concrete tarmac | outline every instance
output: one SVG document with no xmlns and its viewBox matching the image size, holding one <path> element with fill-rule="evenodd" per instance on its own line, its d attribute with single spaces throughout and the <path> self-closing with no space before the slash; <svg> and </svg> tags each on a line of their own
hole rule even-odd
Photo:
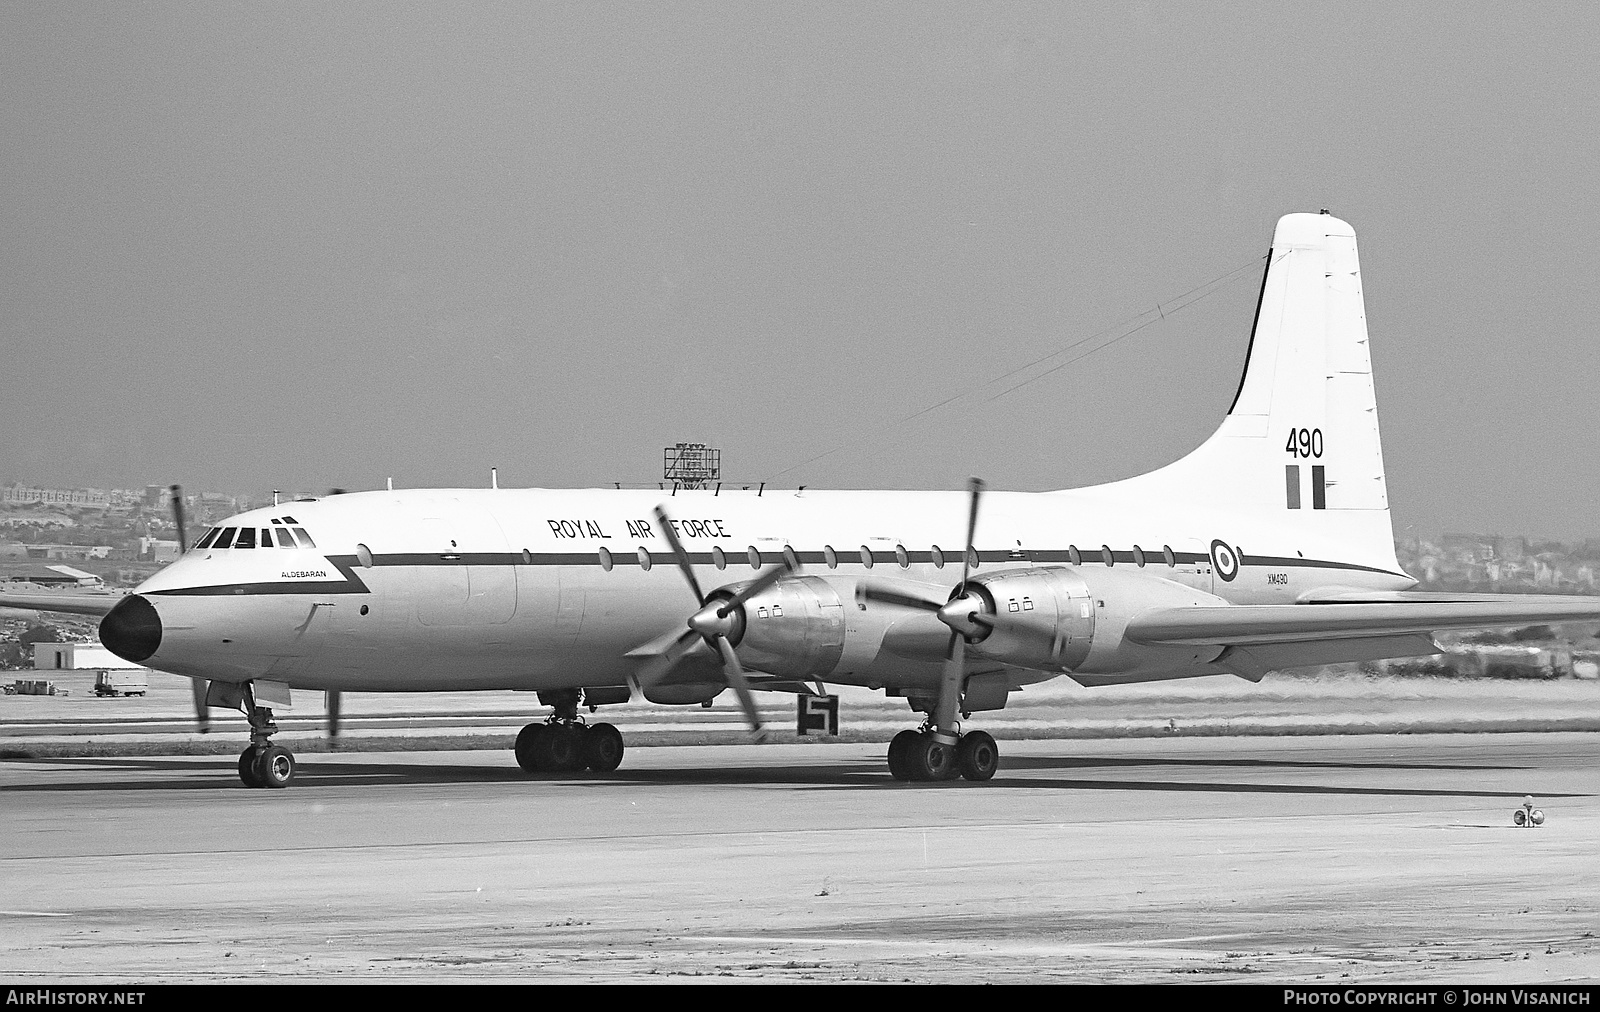
<svg viewBox="0 0 1600 1012">
<path fill-rule="evenodd" d="M 305 754 L 300 781 L 286 791 L 244 789 L 226 756 L 32 758 L 0 760 L 0 978 L 19 981 L 848 981 L 1021 982 L 1083 981 L 1543 982 L 1600 979 L 1599 733 L 1165 738 L 1005 741 L 1002 772 L 990 783 L 897 784 L 886 775 L 881 742 L 633 748 L 615 775 L 529 779 L 504 752 Z M 1515 829 L 1510 814 L 1531 793 L 1549 818 L 1541 829 Z"/>
</svg>

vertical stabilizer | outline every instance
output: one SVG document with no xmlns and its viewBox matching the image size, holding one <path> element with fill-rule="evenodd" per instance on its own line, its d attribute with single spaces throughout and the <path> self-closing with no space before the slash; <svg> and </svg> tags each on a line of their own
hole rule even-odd
<svg viewBox="0 0 1600 1012">
<path fill-rule="evenodd" d="M 1123 484 L 1143 495 L 1176 495 L 1314 529 L 1364 530 L 1365 547 L 1393 559 L 1392 537 L 1356 239 L 1348 223 L 1326 214 L 1295 213 L 1280 218 L 1274 235 L 1242 380 L 1224 423 L 1205 443 L 1177 463 Z"/>
</svg>

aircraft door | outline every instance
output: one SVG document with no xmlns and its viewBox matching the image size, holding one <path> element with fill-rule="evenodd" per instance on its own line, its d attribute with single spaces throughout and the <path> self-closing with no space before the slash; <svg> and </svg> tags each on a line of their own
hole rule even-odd
<svg viewBox="0 0 1600 1012">
<path fill-rule="evenodd" d="M 517 610 L 518 592 L 515 559 L 497 522 L 487 511 L 452 500 L 439 503 L 432 511 L 437 515 L 421 517 L 416 526 L 425 556 L 434 556 L 420 570 L 415 602 L 417 621 L 424 626 L 498 625 L 508 623 Z"/>
</svg>

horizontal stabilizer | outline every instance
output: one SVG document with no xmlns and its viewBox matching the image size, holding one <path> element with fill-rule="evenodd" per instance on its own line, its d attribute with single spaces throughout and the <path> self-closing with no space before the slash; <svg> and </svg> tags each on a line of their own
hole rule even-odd
<svg viewBox="0 0 1600 1012">
<path fill-rule="evenodd" d="M 1224 645 L 1234 646 L 1387 636 L 1452 629 L 1490 628 L 1546 622 L 1586 621 L 1600 619 L 1600 597 L 1574 597 L 1497 595 L 1481 599 L 1464 596 L 1448 601 L 1188 607 L 1156 610 L 1137 615 L 1127 626 L 1125 634 L 1134 641 L 1149 644 Z"/>
</svg>

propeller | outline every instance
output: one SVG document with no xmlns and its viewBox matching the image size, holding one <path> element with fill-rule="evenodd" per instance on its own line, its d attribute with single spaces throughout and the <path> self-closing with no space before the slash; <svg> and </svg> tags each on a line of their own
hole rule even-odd
<svg viewBox="0 0 1600 1012">
<path fill-rule="evenodd" d="M 628 656 L 649 658 L 635 676 L 641 687 L 651 685 L 662 679 L 684 658 L 698 649 L 710 647 L 718 653 L 725 679 L 734 691 L 753 734 L 760 740 L 765 734 L 746 675 L 729 638 L 736 628 L 742 605 L 794 571 L 787 558 L 727 596 L 716 590 L 710 597 L 702 590 L 687 553 L 681 543 L 665 510 L 658 506 L 655 514 L 680 570 L 699 603 L 699 609 L 688 618 L 686 631 L 666 633 L 630 652 Z"/>
<path fill-rule="evenodd" d="M 339 734 L 342 696 L 340 691 L 330 690 L 325 693 L 328 730 L 329 738 L 337 738 Z"/>
<path fill-rule="evenodd" d="M 190 680 L 198 732 L 207 734 L 210 729 L 209 706 L 207 700 L 209 682 L 202 678 L 195 678 Z M 169 487 L 169 500 L 176 529 L 179 555 L 184 554 L 188 548 L 182 490 L 180 485 L 174 484 Z"/>
<path fill-rule="evenodd" d="M 931 718 L 938 732 L 951 734 L 959 701 L 965 661 L 965 648 L 970 640 L 1004 622 L 999 616 L 985 610 L 985 601 L 976 590 L 969 587 L 970 572 L 976 551 L 974 545 L 981 498 L 986 485 L 980 478 L 969 478 L 969 508 L 961 580 L 943 602 L 876 581 L 864 580 L 857 585 L 857 599 L 930 612 L 951 629 L 937 704 Z"/>
<path fill-rule="evenodd" d="M 181 486 L 174 483 L 169 490 L 170 494 L 169 498 L 174 518 L 180 555 L 187 551 L 186 527 Z"/>
</svg>

